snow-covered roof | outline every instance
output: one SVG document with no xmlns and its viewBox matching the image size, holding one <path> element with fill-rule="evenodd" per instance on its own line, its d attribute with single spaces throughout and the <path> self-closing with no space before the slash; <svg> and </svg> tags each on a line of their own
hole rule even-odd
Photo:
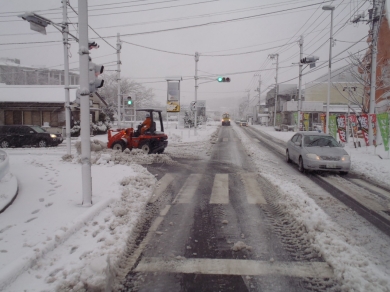
<svg viewBox="0 0 390 292">
<path fill-rule="evenodd" d="M 25 102 L 48 103 L 65 103 L 65 91 L 63 86 L 47 85 L 8 85 L 0 84 L 0 102 Z M 76 97 L 76 89 L 70 89 L 70 101 L 74 101 Z"/>
</svg>

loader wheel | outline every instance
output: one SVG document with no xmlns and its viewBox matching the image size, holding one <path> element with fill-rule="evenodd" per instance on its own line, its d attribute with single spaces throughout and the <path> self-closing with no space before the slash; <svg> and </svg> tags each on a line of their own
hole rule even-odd
<svg viewBox="0 0 390 292">
<path fill-rule="evenodd" d="M 151 152 L 151 148 L 149 142 L 145 141 L 146 142 L 142 142 L 139 148 L 146 154 L 150 154 Z"/>
<path fill-rule="evenodd" d="M 125 147 L 123 142 L 119 141 L 114 143 L 113 142 L 112 148 L 113 150 L 117 150 L 124 151 Z"/>
</svg>

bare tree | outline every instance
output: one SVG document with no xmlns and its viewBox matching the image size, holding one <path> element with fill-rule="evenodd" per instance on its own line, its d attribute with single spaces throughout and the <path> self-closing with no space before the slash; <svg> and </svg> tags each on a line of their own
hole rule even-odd
<svg viewBox="0 0 390 292">
<path fill-rule="evenodd" d="M 155 107 L 156 103 L 154 100 L 154 94 L 152 88 L 146 89 L 143 85 L 128 78 L 122 77 L 120 81 L 120 93 L 122 98 L 126 98 L 130 95 L 137 108 L 150 107 Z M 118 96 L 117 85 L 118 83 L 116 74 L 103 74 L 104 86 L 98 90 L 99 94 L 107 100 L 108 106 L 102 111 L 111 118 L 118 115 L 117 110 Z"/>
<path fill-rule="evenodd" d="M 368 112 L 369 103 L 370 99 L 371 81 L 371 53 L 369 49 L 364 56 L 354 54 L 350 54 L 349 61 L 351 68 L 354 67 L 359 70 L 350 69 L 349 71 L 354 77 L 358 83 L 362 85 L 363 90 L 355 91 L 351 94 L 352 98 L 357 97 L 362 98 L 363 101 L 362 106 L 362 111 L 366 113 Z M 383 99 L 389 98 L 390 94 L 390 64 L 389 59 L 385 61 L 381 59 L 377 61 L 377 71 L 381 72 L 377 75 L 375 89 L 376 93 L 377 93 L 375 98 L 377 103 Z"/>
</svg>

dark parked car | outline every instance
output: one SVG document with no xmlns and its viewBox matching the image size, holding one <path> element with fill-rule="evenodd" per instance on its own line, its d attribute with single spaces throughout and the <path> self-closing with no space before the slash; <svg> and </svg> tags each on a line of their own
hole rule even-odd
<svg viewBox="0 0 390 292">
<path fill-rule="evenodd" d="M 15 147 L 30 146 L 46 147 L 49 146 L 56 146 L 61 143 L 63 139 L 54 134 L 51 134 L 39 126 L 29 125 L 4 125 L 0 127 L 0 147 L 3 148 Z"/>
</svg>

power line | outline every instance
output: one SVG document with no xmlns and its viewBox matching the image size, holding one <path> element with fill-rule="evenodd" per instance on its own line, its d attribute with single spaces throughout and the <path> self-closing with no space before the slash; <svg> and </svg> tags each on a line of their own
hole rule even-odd
<svg viewBox="0 0 390 292">
<path fill-rule="evenodd" d="M 224 23 L 239 21 L 244 20 L 248 20 L 267 15 L 270 15 L 278 13 L 287 11 L 291 11 L 316 5 L 320 4 L 318 3 L 314 4 L 311 4 L 292 8 L 275 11 L 249 16 L 219 21 L 214 21 L 201 24 L 193 25 L 186 26 L 159 30 L 134 33 L 125 34 L 121 35 L 121 37 L 128 36 L 140 35 L 157 33 L 171 31 L 186 29 L 200 27 L 217 24 Z M 117 36 L 115 36 L 105 36 L 105 38 L 113 38 Z M 332 0 L 330 0 L 326 2 L 330 2 Z"/>
<path fill-rule="evenodd" d="M 113 46 L 102 37 L 88 24 L 88 27 L 97 35 L 105 42 L 115 50 L 117 49 Z M 78 15 L 78 14 L 75 10 L 70 4 L 69 2 L 67 3 L 69 7 L 73 10 L 76 15 Z"/>
</svg>

